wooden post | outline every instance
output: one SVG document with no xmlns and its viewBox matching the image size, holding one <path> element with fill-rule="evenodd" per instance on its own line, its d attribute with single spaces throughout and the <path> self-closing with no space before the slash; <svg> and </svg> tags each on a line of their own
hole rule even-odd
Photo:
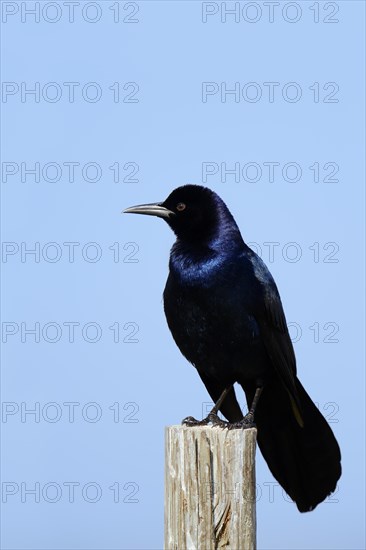
<svg viewBox="0 0 366 550">
<path fill-rule="evenodd" d="M 256 429 L 243 430 L 239 429 L 229 430 L 216 427 L 188 427 L 178 425 L 166 427 L 165 474 L 165 550 L 215 550 L 224 548 L 228 550 L 256 550 L 256 504 L 255 469 Z"/>
</svg>

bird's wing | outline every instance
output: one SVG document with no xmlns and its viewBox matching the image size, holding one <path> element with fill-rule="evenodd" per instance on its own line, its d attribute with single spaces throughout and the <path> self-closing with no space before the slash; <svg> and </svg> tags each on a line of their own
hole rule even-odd
<svg viewBox="0 0 366 550">
<path fill-rule="evenodd" d="M 283 308 L 277 287 L 268 269 L 262 260 L 253 251 L 250 257 L 253 267 L 255 276 L 259 284 L 260 291 L 257 295 L 261 297 L 260 303 L 256 304 L 255 311 L 255 316 L 260 328 L 260 332 L 267 352 L 279 377 L 284 385 L 289 395 L 291 402 L 294 414 L 299 424 L 303 425 L 301 414 L 301 407 L 295 384 L 296 376 L 296 361 L 292 343 L 289 333 Z"/>
</svg>

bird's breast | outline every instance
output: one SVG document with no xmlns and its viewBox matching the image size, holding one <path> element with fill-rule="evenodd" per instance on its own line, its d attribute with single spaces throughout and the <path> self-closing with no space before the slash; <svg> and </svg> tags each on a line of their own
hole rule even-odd
<svg viewBox="0 0 366 550">
<path fill-rule="evenodd" d="M 175 341 L 184 356 L 198 368 L 213 369 L 222 368 L 223 363 L 234 371 L 238 364 L 242 364 L 251 347 L 259 340 L 259 331 L 257 323 L 246 302 L 246 291 L 237 276 L 233 278 L 224 266 L 219 267 L 217 263 L 213 264 L 206 263 L 200 267 L 200 272 L 196 267 L 192 273 L 177 273 L 171 268 L 164 292 L 164 309 L 168 325 Z"/>
</svg>

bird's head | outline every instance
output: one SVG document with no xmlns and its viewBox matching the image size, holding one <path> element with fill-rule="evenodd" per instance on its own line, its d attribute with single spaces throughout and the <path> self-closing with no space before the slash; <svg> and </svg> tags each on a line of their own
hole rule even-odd
<svg viewBox="0 0 366 550">
<path fill-rule="evenodd" d="M 223 223 L 226 225 L 234 224 L 235 228 L 237 227 L 229 211 L 224 203 L 216 193 L 205 187 L 197 185 L 185 185 L 174 190 L 163 202 L 133 206 L 123 211 L 126 213 L 133 213 L 157 216 L 165 220 L 179 239 L 197 242 L 204 242 L 214 238 L 219 229 L 223 228 Z"/>
</svg>

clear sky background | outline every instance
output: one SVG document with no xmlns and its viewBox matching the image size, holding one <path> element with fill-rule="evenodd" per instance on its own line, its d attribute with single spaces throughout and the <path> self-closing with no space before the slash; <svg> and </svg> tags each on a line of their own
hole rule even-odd
<svg viewBox="0 0 366 550">
<path fill-rule="evenodd" d="M 297 354 L 299 378 L 330 423 L 342 448 L 343 472 L 337 493 L 311 513 L 300 514 L 274 481 L 258 450 L 257 457 L 258 549 L 364 549 L 364 219 L 364 2 L 238 3 L 239 12 L 228 14 L 219 2 L 82 2 L 71 6 L 65 2 L 3 2 L 2 45 L 3 82 L 2 209 L 3 271 L 2 320 L 2 547 L 8 550 L 101 549 L 162 549 L 163 542 L 164 425 L 179 423 L 185 415 L 203 416 L 211 401 L 197 374 L 177 350 L 165 322 L 162 299 L 173 235 L 161 220 L 120 214 L 126 206 L 164 199 L 173 188 L 185 183 L 204 183 L 220 194 L 234 215 L 246 240 L 265 260 L 278 284 Z"/>
</svg>

